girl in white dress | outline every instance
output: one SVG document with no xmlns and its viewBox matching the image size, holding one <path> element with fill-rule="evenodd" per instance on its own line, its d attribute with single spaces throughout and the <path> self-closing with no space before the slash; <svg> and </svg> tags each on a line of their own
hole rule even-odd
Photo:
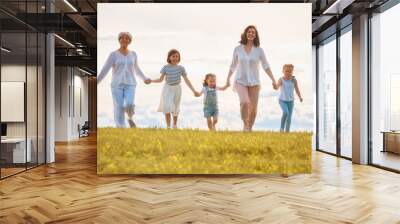
<svg viewBox="0 0 400 224">
<path fill-rule="evenodd" d="M 160 78 L 152 80 L 150 82 L 158 83 L 162 82 L 165 77 L 165 84 L 163 88 L 159 106 L 158 111 L 164 113 L 167 126 L 169 129 L 171 125 L 171 115 L 173 118 L 173 128 L 177 128 L 178 117 L 180 110 L 180 104 L 181 96 L 182 92 L 180 82 L 181 84 L 181 78 L 183 78 L 186 84 L 192 91 L 196 95 L 198 94 L 193 87 L 190 81 L 187 77 L 186 71 L 184 67 L 180 65 L 178 65 L 180 61 L 180 54 L 178 50 L 173 49 L 168 52 L 167 60 L 168 64 L 163 67 L 160 72 L 161 74 Z"/>
</svg>

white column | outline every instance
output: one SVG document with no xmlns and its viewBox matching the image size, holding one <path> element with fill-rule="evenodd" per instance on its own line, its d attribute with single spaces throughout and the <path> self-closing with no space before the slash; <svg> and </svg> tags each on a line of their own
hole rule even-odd
<svg viewBox="0 0 400 224">
<path fill-rule="evenodd" d="M 55 45 L 54 34 L 50 33 L 46 35 L 46 163 L 50 163 L 55 162 L 55 146 L 54 142 L 55 130 Z M 54 12 L 54 7 L 51 1 L 46 1 L 47 12 Z"/>
<path fill-rule="evenodd" d="M 352 102 L 352 162 L 359 164 L 367 164 L 368 160 L 368 86 L 368 15 L 361 15 L 361 16 L 353 20 L 352 29 L 352 70 L 353 74 L 352 79 L 352 93 L 353 97 Z"/>
<path fill-rule="evenodd" d="M 46 99 L 47 103 L 46 112 L 47 117 L 46 118 L 46 141 L 47 145 L 46 152 L 46 163 L 51 163 L 55 161 L 55 147 L 54 143 L 55 129 L 55 69 L 54 71 L 55 65 L 55 57 L 54 50 L 55 46 L 54 39 L 54 34 L 47 34 L 46 39 L 47 50 L 46 55 L 47 68 L 46 69 L 46 87 L 47 85 L 46 94 Z"/>
</svg>

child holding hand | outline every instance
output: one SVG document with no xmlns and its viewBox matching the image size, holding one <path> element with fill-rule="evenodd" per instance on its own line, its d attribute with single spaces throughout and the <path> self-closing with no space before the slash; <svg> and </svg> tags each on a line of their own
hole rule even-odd
<svg viewBox="0 0 400 224">
<path fill-rule="evenodd" d="M 291 64 L 284 64 L 283 67 L 283 76 L 278 81 L 275 89 L 278 90 L 279 88 L 281 89 L 279 99 L 279 103 L 283 113 L 282 113 L 280 132 L 289 132 L 291 123 L 293 109 L 294 107 L 294 89 L 299 98 L 300 102 L 304 102 L 300 92 L 297 81 L 293 73 L 294 66 Z"/>
<path fill-rule="evenodd" d="M 158 111 L 164 113 L 167 126 L 169 129 L 171 125 L 171 115 L 173 118 L 173 128 L 177 128 L 178 117 L 180 110 L 180 103 L 182 92 L 180 83 L 182 78 L 183 78 L 187 86 L 193 91 L 194 95 L 198 94 L 194 89 L 190 81 L 187 77 L 187 74 L 185 68 L 179 64 L 180 60 L 180 54 L 178 50 L 173 49 L 168 52 L 167 60 L 168 64 L 164 66 L 161 70 L 161 76 L 157 79 L 151 80 L 152 83 L 161 83 L 165 78 L 165 84 L 163 88 L 160 102 L 159 106 Z"/>
<path fill-rule="evenodd" d="M 229 86 L 228 84 L 223 87 L 217 87 L 216 84 L 216 75 L 210 73 L 206 75 L 203 83 L 203 87 L 200 93 L 195 93 L 195 96 L 198 97 L 204 94 L 204 98 L 203 102 L 204 106 L 203 108 L 204 116 L 207 120 L 207 124 L 210 131 L 214 131 L 215 130 L 215 126 L 218 121 L 218 108 L 217 91 L 222 90 L 220 91 L 226 90 Z"/>
</svg>

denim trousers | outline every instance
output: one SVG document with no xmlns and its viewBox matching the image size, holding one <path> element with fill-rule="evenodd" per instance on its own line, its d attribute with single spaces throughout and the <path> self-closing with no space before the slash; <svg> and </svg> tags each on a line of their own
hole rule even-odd
<svg viewBox="0 0 400 224">
<path fill-rule="evenodd" d="M 293 109 L 294 105 L 294 101 L 287 101 L 279 100 L 279 103 L 283 113 L 282 116 L 281 121 L 281 125 L 280 130 L 282 131 L 289 132 L 291 123 Z"/>
<path fill-rule="evenodd" d="M 133 116 L 134 112 L 134 108 L 135 104 L 134 103 L 136 86 L 134 85 L 117 85 L 119 86 L 115 86 L 111 87 L 112 97 L 113 97 L 114 113 L 114 119 L 116 127 L 121 128 L 125 127 L 126 126 L 125 119 L 125 111 L 129 116 Z"/>
</svg>

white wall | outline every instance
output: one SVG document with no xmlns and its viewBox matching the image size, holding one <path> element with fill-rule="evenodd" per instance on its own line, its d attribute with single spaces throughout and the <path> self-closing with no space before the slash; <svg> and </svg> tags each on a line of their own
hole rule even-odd
<svg viewBox="0 0 400 224">
<path fill-rule="evenodd" d="M 81 75 L 84 74 L 75 68 L 67 67 L 56 67 L 56 80 L 55 87 L 56 85 L 55 98 L 55 141 L 70 141 L 79 137 L 78 129 L 78 125 L 83 125 L 88 119 L 88 78 Z"/>
<path fill-rule="evenodd" d="M 68 74 L 68 67 L 56 67 L 55 70 L 55 141 L 68 141 L 68 123 L 69 111 L 68 113 L 69 104 L 68 102 L 69 98 L 68 94 L 69 90 L 70 78 Z"/>
<path fill-rule="evenodd" d="M 29 74 L 36 73 L 36 67 L 30 66 L 25 67 L 25 65 L 2 65 L 1 70 L 1 81 L 5 82 L 9 81 L 16 82 L 14 81 L 22 82 L 26 82 L 25 77 L 27 72 Z M 7 122 L 7 133 L 8 137 L 25 137 L 25 130 L 26 122 Z M 27 103 L 35 102 L 35 105 L 27 105 L 36 108 L 36 88 L 27 88 Z M 28 113 L 27 116 L 28 122 L 35 121 L 34 123 L 36 124 L 36 113 Z M 30 123 L 28 125 L 28 138 L 31 131 L 29 130 L 36 130 L 36 125 Z M 30 85 L 36 85 L 36 81 L 32 80 L 28 80 Z M 1 110 L 6 110 L 9 108 L 1 108 Z M 30 112 L 32 111 L 27 111 Z"/>
</svg>

